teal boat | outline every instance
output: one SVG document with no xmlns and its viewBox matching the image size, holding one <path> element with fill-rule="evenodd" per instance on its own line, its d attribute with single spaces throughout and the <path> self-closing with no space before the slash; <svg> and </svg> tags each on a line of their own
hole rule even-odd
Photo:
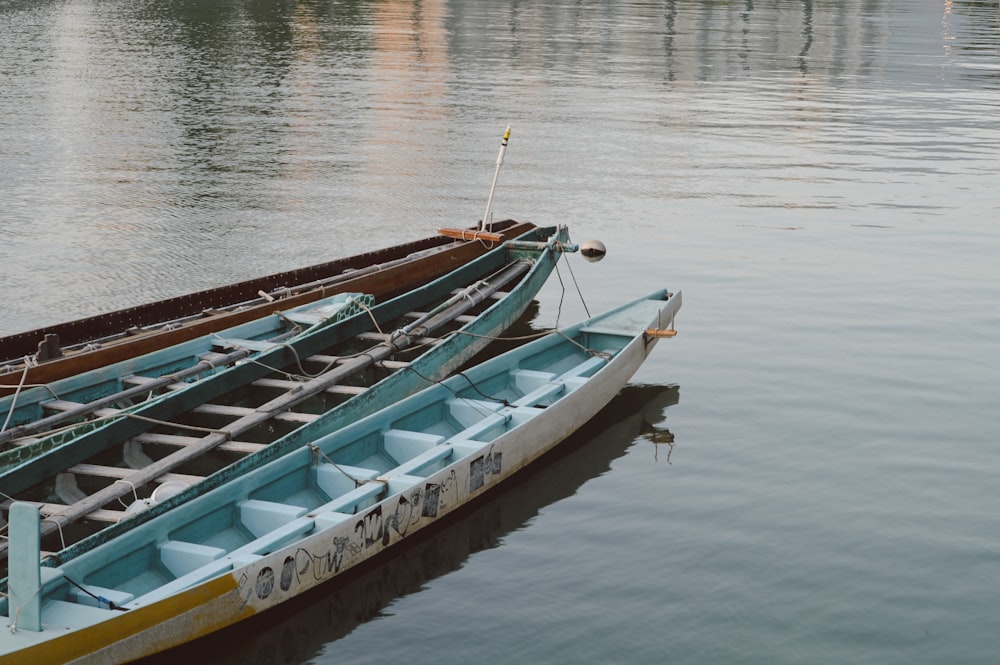
<svg viewBox="0 0 1000 665">
<path fill-rule="evenodd" d="M 185 388 L 238 362 L 244 362 L 275 345 L 291 343 L 296 337 L 373 307 L 374 297 L 370 294 L 342 293 L 307 304 L 271 314 L 250 322 L 107 366 L 40 386 L 31 387 L 0 399 L 0 449 L 0 469 L 20 463 L 100 425 L 103 417 L 146 404 L 174 391 Z"/>
<path fill-rule="evenodd" d="M 357 291 L 372 294 L 379 300 L 388 299 L 437 278 L 478 257 L 501 241 L 514 239 L 528 232 L 534 225 L 508 220 L 492 225 L 488 232 L 457 229 L 439 229 L 436 236 L 314 265 L 32 330 L 0 337 L 0 396 L 14 394 L 20 386 L 45 384 L 113 364 L 266 316 L 277 308 L 289 309 L 341 292 Z"/>
<path fill-rule="evenodd" d="M 547 507 L 575 494 L 588 482 L 610 471 L 612 462 L 634 446 L 644 448 L 649 457 L 655 456 L 648 437 L 667 433 L 653 425 L 664 420 L 666 409 L 679 401 L 679 385 L 629 384 L 595 417 L 543 459 L 512 480 L 496 488 L 467 509 L 453 515 L 367 565 L 273 612 L 266 612 L 258 621 L 231 627 L 153 658 L 148 664 L 190 660 L 218 665 L 244 665 L 269 661 L 260 654 L 275 654 L 275 648 L 294 638 L 294 652 L 303 663 L 307 654 L 321 654 L 328 644 L 346 636 L 365 623 L 397 611 L 389 607 L 404 597 L 424 591 L 437 579 L 463 568 L 476 553 L 498 547 L 509 534 L 523 529 Z M 297 661 L 282 651 L 286 664 Z"/>
<path fill-rule="evenodd" d="M 14 500 L 33 503 L 43 514 L 42 543 L 47 555 L 65 561 L 177 505 L 314 439 L 316 430 L 329 431 L 367 415 L 441 379 L 465 363 L 520 316 L 550 274 L 562 252 L 570 248 L 565 228 L 534 229 L 513 242 L 508 242 L 439 279 L 357 314 L 264 350 L 252 360 L 227 369 L 151 403 L 123 411 L 103 425 L 0 472 L 0 488 L 6 500 L 0 507 L 6 512 Z M 0 564 L 6 563 L 7 542 L 0 539 Z M 250 340 L 226 340 L 241 347 L 252 346 Z"/>
<path fill-rule="evenodd" d="M 498 356 L 346 426 L 319 432 L 304 446 L 239 476 L 69 561 L 39 565 L 41 528 L 37 506 L 19 501 L 10 508 L 11 582 L 0 606 L 12 629 L 0 634 L 0 663 L 123 663 L 169 649 L 261 613 L 329 581 L 470 503 L 550 450 L 595 415 L 622 389 L 661 337 L 671 336 L 673 319 L 681 304 L 680 293 L 659 292 Z"/>
</svg>

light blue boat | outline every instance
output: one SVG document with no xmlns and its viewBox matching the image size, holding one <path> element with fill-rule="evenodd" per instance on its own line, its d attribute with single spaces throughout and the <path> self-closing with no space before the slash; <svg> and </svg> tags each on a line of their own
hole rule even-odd
<svg viewBox="0 0 1000 665">
<path fill-rule="evenodd" d="M 268 464 L 244 474 L 61 565 L 39 567 L 39 516 L 36 506 L 19 502 L 11 508 L 11 586 L 0 606 L 12 629 L 0 633 L 0 663 L 123 663 L 169 649 L 263 612 L 330 580 L 409 537 L 485 493 L 556 446 L 600 410 L 623 388 L 660 337 L 672 336 L 672 321 L 681 304 L 680 294 L 659 292 L 494 358 L 345 427 L 338 427 Z"/>
<path fill-rule="evenodd" d="M 100 427 L 0 473 L 5 511 L 14 500 L 35 504 L 44 517 L 41 533 L 44 551 L 64 562 L 206 491 L 400 399 L 453 372 L 509 327 L 525 310 L 565 250 L 570 249 L 566 229 L 537 229 L 462 265 L 452 273 L 360 313 L 263 351 L 251 361 L 239 364 L 156 401 L 125 412 Z M 7 542 L 0 539 L 0 565 L 6 562 Z"/>
<path fill-rule="evenodd" d="M 374 305 L 374 296 L 358 293 L 342 293 L 324 299 L 275 313 L 247 323 L 45 385 L 31 387 L 0 399 L 0 446 L 10 446 L 0 453 L 0 469 L 20 463 L 98 426 L 104 416 L 148 403 L 169 393 L 186 387 L 236 363 L 248 360 L 276 345 L 292 343 L 296 337 L 362 312 Z"/>
</svg>

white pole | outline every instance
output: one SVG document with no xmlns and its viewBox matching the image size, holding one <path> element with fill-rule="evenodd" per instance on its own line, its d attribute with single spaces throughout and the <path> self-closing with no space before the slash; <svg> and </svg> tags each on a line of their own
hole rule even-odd
<svg viewBox="0 0 1000 665">
<path fill-rule="evenodd" d="M 511 131 L 510 126 L 507 126 L 505 133 L 501 141 L 501 145 L 496 164 L 496 168 L 489 194 L 488 200 L 484 214 L 480 224 L 479 230 L 484 231 L 491 226 L 490 216 L 493 198 L 498 178 L 503 161 L 506 148 L 507 147 Z"/>
</svg>

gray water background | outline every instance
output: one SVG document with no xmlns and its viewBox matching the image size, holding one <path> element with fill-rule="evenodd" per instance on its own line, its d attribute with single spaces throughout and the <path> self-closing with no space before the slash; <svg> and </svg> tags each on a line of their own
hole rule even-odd
<svg viewBox="0 0 1000 665">
<path fill-rule="evenodd" d="M 346 255 L 474 222 L 482 215 L 504 126 L 514 129 L 494 203 L 495 217 L 569 224 L 574 240 L 602 239 L 610 255 L 597 265 L 572 256 L 540 294 L 530 328 L 571 322 L 584 315 L 576 287 L 593 313 L 664 286 L 685 292 L 677 338 L 663 341 L 622 397 L 571 441 L 568 452 L 464 519 L 338 591 L 334 588 L 164 660 L 196 658 L 215 663 L 846 663 L 987 663 L 1000 661 L 1000 513 L 998 506 L 1000 379 L 1000 5 L 961 0 L 510 2 L 437 1 L 315 2 L 0 0 L 0 335 Z"/>
</svg>

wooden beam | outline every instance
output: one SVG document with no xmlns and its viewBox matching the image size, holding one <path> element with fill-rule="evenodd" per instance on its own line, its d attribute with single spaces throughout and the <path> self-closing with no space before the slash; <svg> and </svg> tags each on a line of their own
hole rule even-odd
<svg viewBox="0 0 1000 665">
<path fill-rule="evenodd" d="M 133 440 L 143 443 L 147 443 L 180 447 L 190 446 L 199 443 L 202 438 L 177 435 L 160 434 L 148 432 L 135 436 Z M 252 454 L 266 447 L 266 444 L 248 442 L 230 441 L 219 445 L 217 450 L 244 455 Z"/>
<path fill-rule="evenodd" d="M 496 233 L 466 229 L 439 228 L 437 234 L 450 238 L 464 240 L 480 240 L 498 243 L 503 241 L 503 235 Z"/>
<path fill-rule="evenodd" d="M 194 408 L 192 412 L 204 415 L 211 415 L 241 418 L 253 415 L 257 410 L 247 407 L 240 407 L 228 405 L 212 404 L 204 404 Z M 270 415 L 276 420 L 301 424 L 305 423 L 309 423 L 319 418 L 317 414 L 310 414 L 291 411 L 285 411 Z"/>
</svg>

